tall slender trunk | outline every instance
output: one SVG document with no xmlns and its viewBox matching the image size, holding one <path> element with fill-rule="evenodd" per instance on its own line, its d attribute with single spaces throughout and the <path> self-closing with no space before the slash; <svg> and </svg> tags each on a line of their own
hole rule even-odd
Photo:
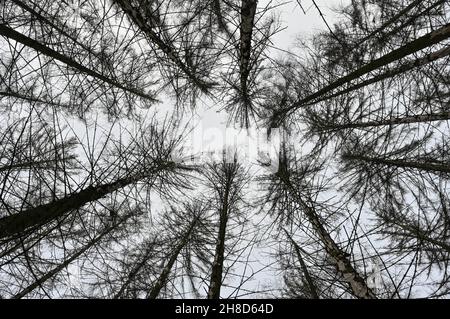
<svg viewBox="0 0 450 319">
<path fill-rule="evenodd" d="M 443 112 L 439 113 L 430 114 L 422 115 L 416 115 L 401 117 L 394 117 L 389 119 L 361 122 L 348 123 L 340 124 L 327 124 L 319 129 L 321 131 L 337 131 L 347 129 L 356 128 L 354 129 L 362 128 L 375 127 L 397 125 L 402 124 L 425 123 L 437 121 L 443 121 L 450 120 L 450 112 Z"/>
<path fill-rule="evenodd" d="M 65 268 L 79 257 L 101 241 L 103 237 L 110 233 L 127 220 L 131 215 L 128 215 L 119 222 L 112 225 L 108 227 L 100 234 L 94 238 L 86 245 L 73 254 L 67 259 L 62 263 L 48 272 L 42 276 L 38 278 L 34 282 L 18 293 L 11 298 L 14 299 L 18 299 L 22 298 L 32 291 L 40 286 L 55 275 Z"/>
<path fill-rule="evenodd" d="M 141 261 L 137 264 L 136 265 L 128 275 L 127 279 L 126 280 L 122 285 L 118 292 L 115 294 L 113 298 L 116 299 L 123 297 L 123 294 L 132 281 L 139 272 L 141 268 L 145 266 L 148 261 L 148 260 L 153 249 L 152 248 L 154 247 L 147 247 L 147 249 Z"/>
<path fill-rule="evenodd" d="M 55 167 L 58 161 L 59 160 L 52 159 L 50 160 L 37 160 L 33 161 L 33 160 L 21 162 L 16 162 L 13 164 L 0 166 L 0 173 L 6 171 L 23 170 L 27 170 L 32 168 L 39 169 L 51 169 L 64 170 L 64 167 Z M 69 156 L 65 158 L 66 161 L 75 159 L 75 156 Z"/>
<path fill-rule="evenodd" d="M 18 6 L 27 11 L 33 15 L 40 21 L 50 26 L 61 34 L 72 40 L 73 42 L 81 47 L 87 51 L 90 52 L 90 48 L 89 48 L 84 44 L 80 42 L 79 42 L 77 38 L 71 35 L 64 30 L 48 19 L 24 2 L 19 0 L 10 0 Z"/>
<path fill-rule="evenodd" d="M 0 24 L 0 35 L 1 35 L 13 40 L 33 49 L 38 52 L 54 59 L 64 63 L 69 66 L 81 72 L 98 79 L 113 86 L 141 97 L 151 101 L 156 102 L 155 98 L 136 89 L 128 87 L 106 76 L 84 66 L 71 58 L 56 51 L 47 46 L 42 44 L 35 40 L 16 31 L 9 27 L 4 24 Z"/>
<path fill-rule="evenodd" d="M 298 244 L 294 241 L 290 234 L 285 230 L 284 230 L 289 239 L 294 247 L 297 257 L 298 261 L 299 260 L 302 271 L 306 279 L 311 295 L 313 299 L 319 299 L 319 296 L 317 292 L 317 289 L 308 270 L 307 266 L 302 257 L 301 253 L 301 249 Z"/>
<path fill-rule="evenodd" d="M 228 176 L 223 199 L 222 206 L 220 211 L 219 224 L 219 230 L 217 238 L 214 261 L 213 262 L 208 293 L 207 296 L 208 299 L 220 299 L 220 292 L 222 284 L 222 278 L 224 258 L 225 244 L 226 231 L 228 219 L 229 209 L 229 199 L 231 184 L 232 182 L 230 176 Z"/>
<path fill-rule="evenodd" d="M 302 196 L 298 194 L 296 188 L 291 183 L 288 177 L 284 174 L 280 174 L 280 180 L 284 183 L 294 196 L 297 202 L 323 244 L 327 253 L 330 257 L 339 273 L 342 275 L 343 281 L 348 283 L 354 296 L 363 299 L 373 299 L 377 297 L 368 286 L 365 281 L 355 268 L 352 265 L 347 255 L 335 242 L 322 224 L 320 217 L 312 206 L 308 205 L 306 201 L 303 200 Z"/>
<path fill-rule="evenodd" d="M 41 205 L 0 219 L 0 239 L 24 234 L 28 231 L 33 230 L 66 214 L 73 210 L 80 208 L 87 203 L 100 199 L 110 193 L 150 176 L 157 171 L 164 169 L 165 165 L 161 165 L 146 174 L 138 174 L 125 178 L 119 179 L 113 182 L 96 186 L 90 186 L 80 191 L 63 198 L 50 203 Z"/>
<path fill-rule="evenodd" d="M 207 92 L 212 84 L 206 82 L 199 78 L 197 76 L 181 59 L 175 48 L 171 44 L 167 43 L 155 32 L 151 23 L 152 17 L 146 17 L 136 8 L 131 5 L 130 1 L 124 0 L 114 0 L 115 3 L 122 9 L 129 18 L 148 38 L 152 44 L 156 45 L 177 67 L 181 69 L 186 76 L 203 92 Z"/>
<path fill-rule="evenodd" d="M 251 48 L 252 36 L 254 25 L 254 19 L 256 12 L 257 4 L 257 0 L 242 0 L 241 7 L 240 39 L 240 61 L 239 65 L 240 71 L 240 80 L 241 92 L 244 98 L 244 99 L 248 99 L 248 79 L 250 71 L 251 65 L 250 67 Z"/>
<path fill-rule="evenodd" d="M 25 233 L 29 230 L 32 230 L 68 213 L 72 210 L 82 207 L 87 203 L 97 200 L 112 192 L 121 188 L 131 183 L 131 181 L 124 180 L 120 180 L 113 183 L 96 186 L 90 186 L 78 192 L 61 199 L 26 210 L 10 216 L 4 217 L 0 219 L 0 238 L 4 238 L 12 236 L 21 235 Z"/>
<path fill-rule="evenodd" d="M 354 160 L 361 161 L 376 164 L 390 166 L 395 166 L 395 167 L 408 169 L 409 168 L 432 172 L 435 173 L 450 173 L 450 163 L 431 163 L 399 159 L 390 159 L 378 157 L 366 156 L 358 154 L 356 155 L 350 154 L 346 154 L 342 157 L 350 160 Z"/>
<path fill-rule="evenodd" d="M 27 11 L 36 17 L 40 21 L 50 26 L 58 32 L 73 41 L 77 45 L 85 50 L 89 54 L 99 59 L 101 59 L 100 55 L 92 50 L 93 49 L 81 42 L 74 36 L 69 33 L 55 23 L 51 21 L 33 8 L 24 2 L 19 0 L 10 0 L 14 3 L 23 9 Z M 107 64 L 108 71 L 112 71 L 108 65 Z"/>
<path fill-rule="evenodd" d="M 175 263 L 179 255 L 182 250 L 187 244 L 196 224 L 198 220 L 197 216 L 190 225 L 188 229 L 184 235 L 180 240 L 174 251 L 173 251 L 169 260 L 163 269 L 161 273 L 150 291 L 147 296 L 148 299 L 156 299 L 158 296 L 161 290 L 167 283 L 167 281 L 173 266 Z"/>
<path fill-rule="evenodd" d="M 406 72 L 415 68 L 426 65 L 430 63 L 446 57 L 450 55 L 450 46 L 442 49 L 435 52 L 429 54 L 424 57 L 415 59 L 415 60 L 408 61 L 399 67 L 389 70 L 378 75 L 374 77 L 351 86 L 345 89 L 318 99 L 311 103 L 303 106 L 312 105 L 346 94 L 367 86 L 384 80 Z"/>
<path fill-rule="evenodd" d="M 320 98 L 336 89 L 373 71 L 405 57 L 411 54 L 422 50 L 449 38 L 450 36 L 450 24 L 446 24 L 437 30 L 431 32 L 381 57 L 342 77 L 313 93 L 294 103 L 290 106 L 277 112 L 274 119 L 277 120 L 284 118 L 292 112 L 308 103 Z"/>
</svg>

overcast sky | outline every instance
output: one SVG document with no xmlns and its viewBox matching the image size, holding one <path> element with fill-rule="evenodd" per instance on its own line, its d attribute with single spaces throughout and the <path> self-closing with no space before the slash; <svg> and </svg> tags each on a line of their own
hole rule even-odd
<svg viewBox="0 0 450 319">
<path fill-rule="evenodd" d="M 316 32 L 326 29 L 326 25 L 321 18 L 319 13 L 313 4 L 312 0 L 295 0 L 291 1 L 275 0 L 261 0 L 259 5 L 262 6 L 270 3 L 273 5 L 281 5 L 278 9 L 281 15 L 280 17 L 282 26 L 287 28 L 275 36 L 273 40 L 274 44 L 279 48 L 287 50 L 293 45 L 297 36 L 307 37 L 312 35 Z M 351 0 L 316 0 L 316 2 L 330 26 L 335 22 L 337 18 L 333 10 L 343 5 L 349 4 Z M 305 15 L 299 5 L 300 3 L 306 13 Z"/>
</svg>

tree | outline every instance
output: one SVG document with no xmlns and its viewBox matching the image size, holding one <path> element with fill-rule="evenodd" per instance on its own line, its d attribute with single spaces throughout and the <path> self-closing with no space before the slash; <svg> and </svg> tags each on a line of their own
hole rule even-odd
<svg viewBox="0 0 450 319">
<path fill-rule="evenodd" d="M 227 234 L 229 234 L 229 227 L 232 220 L 245 218 L 245 212 L 242 206 L 245 203 L 243 197 L 243 190 L 248 180 L 244 168 L 239 164 L 236 155 L 228 163 L 225 155 L 220 162 L 216 163 L 208 164 L 204 173 L 207 182 L 207 186 L 211 193 L 212 206 L 218 219 L 218 229 L 215 241 L 215 251 L 210 276 L 207 299 L 219 299 L 222 285 L 224 279 L 223 272 L 224 268 Z"/>
<path fill-rule="evenodd" d="M 352 0 L 333 12 L 333 24 L 323 4 L 313 0 L 311 10 L 304 10 L 300 1 L 292 4 L 293 10 L 301 9 L 305 15 L 317 14 L 323 29 L 309 38 L 297 37 L 295 47 L 281 48 L 275 35 L 284 30 L 283 20 L 291 4 L 245 0 L 131 0 L 99 0 L 65 1 L 6 0 L 0 2 L 0 258 L 0 296 L 8 298 L 238 298 L 250 296 L 292 298 L 439 298 L 448 296 L 450 149 L 449 145 L 450 93 L 449 89 L 450 33 L 448 0 Z M 205 110 L 227 113 L 228 125 L 246 130 L 254 125 L 266 131 L 272 147 L 277 137 L 273 130 L 279 129 L 281 140 L 279 156 L 272 157 L 257 145 L 257 165 L 240 150 L 224 151 L 218 160 L 190 152 L 187 143 L 199 142 L 190 130 Z"/>
<path fill-rule="evenodd" d="M 299 219 L 296 215 L 298 212 L 302 212 L 314 231 L 337 270 L 342 276 L 342 280 L 350 286 L 352 293 L 355 297 L 369 299 L 377 297 L 367 285 L 364 279 L 350 261 L 349 254 L 342 249 L 331 236 L 323 224 L 323 219 L 319 214 L 315 207 L 315 203 L 310 192 L 313 187 L 307 184 L 304 180 L 304 176 L 311 178 L 313 173 L 320 169 L 320 165 L 315 167 L 311 164 L 303 166 L 298 165 L 296 161 L 289 158 L 288 151 L 285 144 L 280 152 L 278 171 L 266 177 L 269 183 L 269 198 L 273 199 L 272 209 L 276 208 L 281 216 L 287 214 L 286 218 L 280 220 L 286 222 Z M 286 195 L 290 197 L 285 198 Z"/>
<path fill-rule="evenodd" d="M 170 173 L 175 171 L 179 168 L 190 169 L 187 167 L 174 163 L 169 157 L 172 149 L 175 145 L 176 141 L 167 141 L 163 131 L 159 133 L 156 126 L 150 125 L 147 129 L 150 134 L 147 147 L 142 154 L 147 160 L 138 167 L 130 167 L 127 176 L 120 177 L 110 182 L 96 185 L 91 185 L 62 198 L 45 204 L 30 208 L 0 219 L 0 223 L 1 237 L 4 238 L 22 235 L 31 230 L 32 231 L 74 210 L 83 206 L 89 202 L 98 200 L 109 194 L 129 185 L 151 178 L 157 177 L 166 171 Z"/>
</svg>

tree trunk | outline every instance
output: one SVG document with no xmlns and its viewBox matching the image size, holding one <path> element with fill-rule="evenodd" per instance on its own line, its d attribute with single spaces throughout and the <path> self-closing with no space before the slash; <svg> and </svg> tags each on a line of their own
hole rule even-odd
<svg viewBox="0 0 450 319">
<path fill-rule="evenodd" d="M 219 299 L 222 282 L 222 278 L 224 258 L 225 245 L 226 229 L 228 220 L 229 206 L 229 197 L 231 185 L 231 176 L 227 176 L 227 183 L 225 187 L 225 190 L 223 199 L 222 208 L 220 212 L 219 229 L 216 246 L 214 259 L 211 272 L 210 283 L 207 298 L 210 299 Z"/>
<path fill-rule="evenodd" d="M 415 14 L 402 23 L 396 26 L 382 35 L 385 37 L 396 33 L 400 30 L 414 23 L 417 18 L 426 16 L 431 11 L 436 8 L 440 5 L 444 4 L 448 0 L 438 0 L 422 11 Z M 400 14 L 401 16 L 411 9 L 411 7 L 416 6 L 416 2 L 421 2 L 424 0 L 420 0 L 411 3 L 408 7 L 402 10 L 388 22 L 389 24 L 396 23 L 395 19 L 398 19 Z M 388 25 L 380 27 L 382 33 Z M 378 30 L 374 30 L 373 33 L 378 32 Z"/>
<path fill-rule="evenodd" d="M 400 11 L 387 21 L 368 35 L 362 39 L 357 42 L 353 47 L 355 48 L 357 47 L 372 37 L 378 35 L 383 34 L 383 31 L 389 27 L 391 25 L 399 20 L 402 16 L 406 14 L 411 10 L 419 5 L 423 0 L 416 0 L 410 3 L 410 4 Z M 442 3 L 447 0 L 441 0 L 437 3 Z"/>
<path fill-rule="evenodd" d="M 80 208 L 87 203 L 103 198 L 106 195 L 149 176 L 157 171 L 164 169 L 164 165 L 161 165 L 150 172 L 134 175 L 127 178 L 119 179 L 114 182 L 95 186 L 90 186 L 78 192 L 61 199 L 26 210 L 10 216 L 4 217 L 0 219 L 0 239 L 13 236 L 20 236 L 28 231 L 33 230 L 66 214 L 73 210 Z"/>
<path fill-rule="evenodd" d="M 413 69 L 433 62 L 450 55 L 450 47 L 448 47 L 429 54 L 424 57 L 409 61 L 399 67 L 382 73 L 372 78 L 351 86 L 346 89 L 342 90 L 330 95 L 321 98 L 307 105 L 312 105 L 346 94 L 367 86 L 384 80 L 406 72 Z"/>
<path fill-rule="evenodd" d="M 248 99 L 248 90 L 247 83 L 250 71 L 251 44 L 254 25 L 254 19 L 256 11 L 257 5 L 257 0 L 242 0 L 241 9 L 240 37 L 240 61 L 239 65 L 240 69 L 240 80 L 241 92 L 244 98 L 244 99 Z"/>
<path fill-rule="evenodd" d="M 183 72 L 201 91 L 206 92 L 210 89 L 211 84 L 204 81 L 198 78 L 187 65 L 183 62 L 178 54 L 171 44 L 169 44 L 162 40 L 158 34 L 153 29 L 153 27 L 150 23 L 153 17 L 146 17 L 142 15 L 138 8 L 133 7 L 129 1 L 125 0 L 113 0 L 125 13 L 128 17 L 149 39 L 156 46 L 176 65 L 180 68 Z"/>
<path fill-rule="evenodd" d="M 73 41 L 77 45 L 84 49 L 88 54 L 92 55 L 101 61 L 101 56 L 92 50 L 92 49 L 81 42 L 74 36 L 70 34 L 47 18 L 42 15 L 33 8 L 29 6 L 25 3 L 19 0 L 10 0 L 14 3 L 23 9 L 27 11 L 36 17 L 40 21 L 50 26 L 61 34 Z M 107 67 L 111 74 L 113 74 L 113 70 L 108 66 Z"/>
<path fill-rule="evenodd" d="M 413 53 L 417 52 L 440 42 L 450 37 L 450 24 L 447 24 L 442 27 L 423 36 L 369 63 L 345 76 L 338 79 L 312 94 L 309 95 L 293 104 L 289 107 L 281 110 L 274 114 L 274 120 L 278 120 L 284 118 L 292 112 L 315 100 L 316 99 L 320 98 L 334 90 L 373 71 L 405 57 Z"/>
<path fill-rule="evenodd" d="M 215 16 L 216 16 L 218 28 L 220 31 L 225 33 L 230 39 L 234 39 L 234 35 L 230 31 L 226 23 L 223 18 L 222 13 L 222 11 L 220 1 L 222 0 L 213 0 L 211 4 L 211 9 Z"/>
<path fill-rule="evenodd" d="M 401 159 L 390 159 L 360 155 L 344 154 L 343 158 L 351 160 L 361 161 L 376 164 L 390 166 L 394 166 L 400 168 L 411 169 L 415 169 L 437 173 L 445 173 L 450 174 L 450 164 L 446 163 L 429 163 L 413 161 Z"/>
<path fill-rule="evenodd" d="M 360 276 L 358 272 L 352 265 L 346 254 L 335 242 L 322 224 L 319 216 L 313 207 L 307 204 L 297 192 L 295 187 L 291 183 L 288 177 L 281 173 L 281 181 L 290 189 L 308 220 L 319 237 L 324 246 L 326 251 L 331 258 L 337 270 L 342 276 L 344 281 L 348 283 L 354 296 L 363 299 L 373 299 L 377 297 L 367 285 L 364 279 Z"/>
<path fill-rule="evenodd" d="M 332 124 L 326 125 L 322 128 L 320 128 L 320 131 L 336 131 L 355 128 L 355 129 L 362 128 L 372 127 L 389 126 L 403 124 L 421 123 L 425 123 L 437 121 L 443 121 L 450 120 L 450 112 L 443 112 L 439 113 L 422 115 L 416 115 L 401 117 L 393 118 L 384 120 L 374 121 L 360 122 L 341 124 Z"/>
<path fill-rule="evenodd" d="M 50 101 L 44 100 L 31 96 L 24 95 L 20 93 L 8 90 L 6 91 L 0 91 L 0 96 L 12 97 L 24 100 L 29 102 L 50 105 L 65 108 L 68 106 L 63 105 Z"/>
<path fill-rule="evenodd" d="M 32 168 L 37 169 L 45 169 L 49 170 L 51 169 L 64 170 L 64 168 L 55 167 L 58 161 L 56 160 L 39 160 L 35 161 L 16 162 L 13 164 L 0 166 L 0 173 L 6 171 L 23 170 L 27 170 Z M 66 161 L 75 159 L 75 156 L 69 156 L 65 158 Z"/>
<path fill-rule="evenodd" d="M 21 43 L 26 46 L 32 48 L 36 51 L 47 56 L 64 63 L 69 66 L 81 72 L 98 79 L 113 86 L 141 97 L 151 101 L 152 102 L 156 102 L 155 98 L 138 90 L 133 88 L 127 87 L 106 76 L 88 68 L 82 65 L 71 58 L 60 53 L 42 44 L 37 41 L 18 32 L 10 28 L 4 24 L 0 24 L 0 35 L 4 36 L 17 42 Z"/>
<path fill-rule="evenodd" d="M 158 296 L 162 288 L 165 287 L 168 278 L 173 266 L 175 263 L 182 249 L 185 247 L 198 220 L 198 218 L 195 218 L 181 240 L 179 242 L 172 254 L 168 262 L 163 269 L 163 270 L 150 291 L 147 296 L 148 299 L 156 299 Z"/>
<path fill-rule="evenodd" d="M 315 299 L 319 299 L 319 296 L 317 292 L 317 289 L 310 275 L 307 267 L 301 255 L 301 249 L 298 244 L 297 244 L 286 230 L 285 231 L 285 232 L 295 249 L 296 254 L 298 259 L 300 263 L 301 268 L 304 275 L 308 284 L 309 289 L 311 293 L 312 298 Z"/>
</svg>

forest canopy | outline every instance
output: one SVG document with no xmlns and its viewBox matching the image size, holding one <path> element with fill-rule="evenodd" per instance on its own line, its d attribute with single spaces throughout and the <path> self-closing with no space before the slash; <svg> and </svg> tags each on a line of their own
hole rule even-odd
<svg viewBox="0 0 450 319">
<path fill-rule="evenodd" d="M 446 0 L 348 0 L 330 9 L 329 1 L 185 0 L 1 0 L 0 11 L 0 298 L 313 298 L 356 298 L 361 299 L 450 298 L 450 39 L 450 2 Z M 246 134 L 255 128 L 270 147 L 262 150 L 259 144 L 226 147 L 212 140 L 219 149 L 215 156 L 189 146 L 205 142 L 192 134 L 199 117 L 210 111 L 223 114 L 226 125 Z M 282 17 L 288 13 L 299 20 L 314 14 L 324 28 L 291 39 L 291 43 L 277 43 L 287 26 Z M 287 27 L 299 34 L 303 31 L 295 23 Z M 257 150 L 254 159 L 247 156 L 250 146 Z"/>
</svg>

